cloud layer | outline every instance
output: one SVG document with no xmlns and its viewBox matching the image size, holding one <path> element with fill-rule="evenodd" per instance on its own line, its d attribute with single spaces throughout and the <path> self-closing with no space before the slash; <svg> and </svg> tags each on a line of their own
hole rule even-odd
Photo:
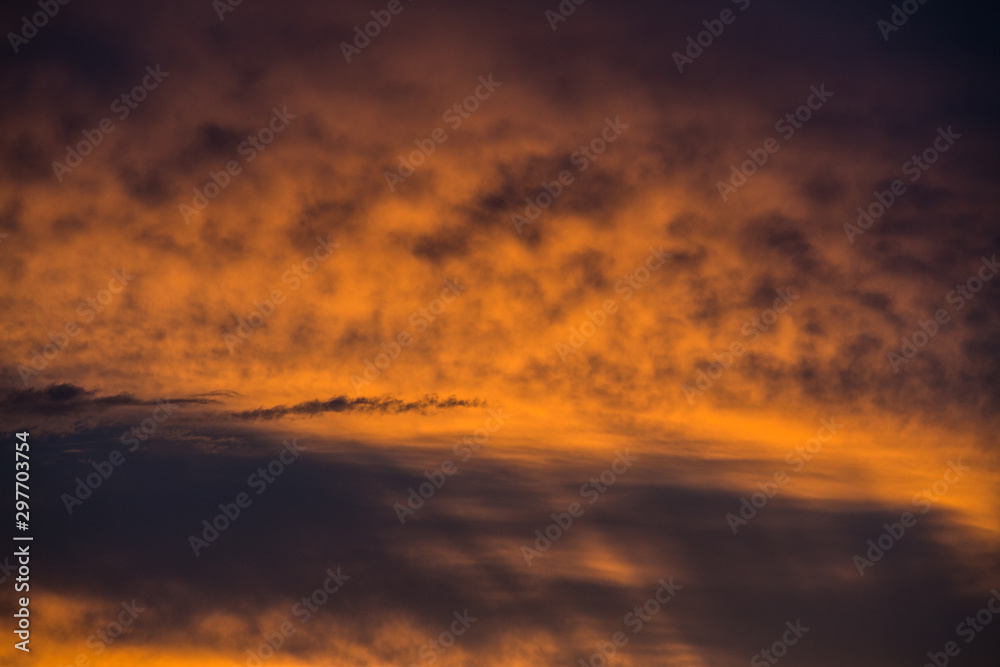
<svg viewBox="0 0 1000 667">
<path fill-rule="evenodd" d="M 438 665 L 576 665 L 621 629 L 631 635 L 616 664 L 708 666 L 749 661 L 799 618 L 810 629 L 786 660 L 805 665 L 915 665 L 955 637 L 955 625 L 984 606 L 997 582 L 998 289 L 997 170 L 995 7 L 972 2 L 926 3 L 891 32 L 892 7 L 850 1 L 823 8 L 791 3 L 508 3 L 498 8 L 439 1 L 369 5 L 183 2 L 157 7 L 117 2 L 65 5 L 0 68 L 0 151 L 0 414 L 9 431 L 33 432 L 38 535 L 38 655 L 43 664 L 69 664 L 81 652 L 99 664 L 242 664 L 325 578 L 339 567 L 352 578 L 267 661 L 267 665 L 430 665 L 421 650 L 465 610 L 478 618 Z M 917 524 L 861 577 L 853 559 L 909 510 Z M 530 566 L 520 550 L 576 500 L 586 511 Z M 253 502 L 197 557 L 188 540 L 243 491 Z M 99 656 L 87 640 L 133 598 L 147 610 Z M 671 577 L 684 588 L 633 636 L 624 618 Z M 579 490 L 627 449 L 640 459 L 591 505 Z M 248 480 L 293 440 L 307 449 L 258 494 Z M 125 460 L 69 513 L 66 498 L 115 452 Z M 735 536 L 727 518 L 770 483 L 778 489 Z M 985 665 L 997 634 L 988 626 L 955 660 Z M 384 24 L 346 59 L 344 46 L 378 16 Z M 36 4 L 6 8 L 2 24 L 15 31 Z M 958 462 L 970 468 L 954 483 L 945 476 Z"/>
</svg>

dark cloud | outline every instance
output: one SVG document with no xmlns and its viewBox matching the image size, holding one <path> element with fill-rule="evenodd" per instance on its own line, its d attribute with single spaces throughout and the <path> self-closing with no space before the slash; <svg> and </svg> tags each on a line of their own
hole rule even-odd
<svg viewBox="0 0 1000 667">
<path fill-rule="evenodd" d="M 323 401 L 313 400 L 290 406 L 281 405 L 269 408 L 261 408 L 234 413 L 235 418 L 245 420 L 271 420 L 280 419 L 290 416 L 314 416 L 326 413 L 355 412 L 394 414 L 413 412 L 424 414 L 437 409 L 447 409 L 459 407 L 483 407 L 487 403 L 479 399 L 459 399 L 453 395 L 441 401 L 436 395 L 428 395 L 416 401 L 406 401 L 388 396 L 376 397 L 360 397 L 352 398 L 341 395 Z"/>
<path fill-rule="evenodd" d="M 93 410 L 98 411 L 116 407 L 131 406 L 150 406 L 157 405 L 157 399 L 140 399 L 128 393 L 121 393 L 114 395 L 99 395 L 97 390 L 87 390 L 82 387 L 69 383 L 52 384 L 40 389 L 26 388 L 0 388 L 0 412 L 10 416 L 16 415 L 65 414 L 81 414 Z M 227 396 L 230 392 L 214 392 L 199 396 L 167 399 L 172 403 L 204 405 L 221 402 L 213 396 Z"/>
<path fill-rule="evenodd" d="M 469 245 L 469 238 L 462 230 L 454 229 L 442 229 L 432 235 L 422 235 L 414 241 L 412 253 L 416 256 L 437 264 L 452 256 L 463 256 L 467 253 Z"/>
<path fill-rule="evenodd" d="M 467 609 L 480 620 L 465 645 L 488 653 L 498 648 L 508 632 L 538 632 L 568 638 L 577 628 L 602 637 L 624 629 L 623 616 L 652 596 L 659 578 L 672 578 L 684 588 L 627 648 L 633 661 L 652 661 L 675 640 L 716 661 L 739 662 L 779 638 L 785 622 L 801 619 L 810 632 L 795 650 L 797 662 L 808 664 L 906 664 L 951 639 L 949 628 L 982 606 L 990 590 L 972 585 L 956 569 L 948 510 L 937 506 L 861 577 L 851 559 L 900 517 L 898 508 L 874 509 L 854 503 L 804 502 L 776 496 L 734 536 L 724 516 L 738 510 L 740 492 L 705 489 L 674 481 L 706 467 L 704 460 L 677 458 L 642 461 L 596 501 L 552 547 L 527 566 L 520 549 L 578 494 L 579 484 L 608 464 L 597 459 L 552 461 L 560 467 L 543 473 L 517 464 L 473 459 L 402 526 L 392 506 L 425 480 L 418 459 L 435 460 L 434 451 L 354 452 L 336 443 L 301 437 L 296 440 L 305 450 L 196 558 L 187 540 L 247 486 L 247 477 L 276 458 L 281 440 L 243 429 L 238 435 L 254 453 L 236 460 L 224 453 L 198 454 L 199 465 L 189 466 L 192 451 L 163 449 L 155 436 L 70 516 L 58 499 L 87 468 L 59 455 L 75 441 L 105 440 L 99 431 L 41 443 L 50 472 L 40 484 L 39 522 L 52 542 L 37 563 L 61 592 L 113 602 L 135 598 L 149 605 L 143 641 L 156 644 L 185 633 L 193 646 L 211 646 L 193 623 L 214 613 L 238 608 L 250 624 L 221 648 L 239 654 L 268 628 L 255 620 L 272 611 L 282 613 L 321 584 L 327 569 L 340 567 L 352 578 L 302 639 L 289 646 L 289 653 L 309 660 L 325 652 L 324 634 L 340 637 L 371 633 L 387 615 L 401 616 L 429 637 L 452 612 Z M 596 547 L 641 573 L 631 585 L 612 584 L 592 577 L 589 549 Z M 590 654 L 593 644 L 567 638 L 557 653 L 564 663 Z M 968 654 L 968 665 L 983 665 L 996 637 L 988 636 Z M 222 444 L 234 435 L 205 422 L 199 429 Z M 719 472 L 739 462 L 707 463 Z M 55 562 L 68 549 L 75 558 Z"/>
</svg>

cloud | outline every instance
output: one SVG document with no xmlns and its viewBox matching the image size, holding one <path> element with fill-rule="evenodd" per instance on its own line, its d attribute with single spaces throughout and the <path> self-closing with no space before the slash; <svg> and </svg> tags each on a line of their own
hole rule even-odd
<svg viewBox="0 0 1000 667">
<path fill-rule="evenodd" d="M 234 418 L 245 420 L 274 420 L 292 416 L 314 416 L 326 413 L 357 412 L 392 414 L 411 412 L 426 414 L 429 410 L 462 407 L 483 407 L 487 403 L 479 399 L 465 400 L 452 396 L 440 401 L 436 395 L 427 395 L 416 401 L 405 401 L 388 396 L 376 397 L 360 397 L 352 398 L 341 395 L 323 401 L 317 400 L 308 401 L 288 407 L 283 405 L 267 408 L 261 408 L 233 413 Z"/>
<path fill-rule="evenodd" d="M 78 415 L 120 407 L 157 405 L 157 399 L 140 399 L 129 393 L 100 396 L 97 390 L 88 390 L 71 383 L 49 384 L 42 389 L 0 387 L 0 413 L 9 417 L 29 415 L 60 415 L 65 414 Z M 203 395 L 169 399 L 171 403 L 182 404 L 206 405 L 221 402 L 217 397 L 233 396 L 232 392 L 214 391 Z"/>
<path fill-rule="evenodd" d="M 766 2 L 583 3 L 553 32 L 544 13 L 559 3 L 410 1 L 350 64 L 340 50 L 379 6 L 241 3 L 221 21 L 208 0 L 155 5 L 114 1 L 64 6 L 0 73 L 0 242 L 0 415 L 10 431 L 32 432 L 32 516 L 37 524 L 39 662 L 70 665 L 102 618 L 124 599 L 148 602 L 148 616 L 102 658 L 110 665 L 241 663 L 334 566 L 354 578 L 280 653 L 295 667 L 411 664 L 457 609 L 481 618 L 441 663 L 513 667 L 576 664 L 612 635 L 660 577 L 675 577 L 686 589 L 619 654 L 622 666 L 670 663 L 689 667 L 743 663 L 798 617 L 813 629 L 788 662 L 874 666 L 920 664 L 985 597 L 1000 541 L 996 434 L 1000 403 L 1000 280 L 989 281 L 958 311 L 946 296 L 998 250 L 997 111 L 996 7 L 967 2 L 927 2 L 886 42 L 876 25 L 892 8 L 854 0 L 822 6 L 786 0 Z M 859 579 L 849 559 L 939 477 L 948 460 L 962 458 L 975 468 L 871 572 Z M 530 568 L 518 550 L 625 447 L 643 460 Z M 723 518 L 833 416 L 848 425 L 739 535 L 733 536 Z M 296 437 L 305 449 L 197 559 L 187 543 Z M 821 84 L 835 94 L 724 202 L 717 190 Z M 953 317 L 897 374 L 886 357 L 941 307 Z M 682 74 L 672 59 L 726 5 L 738 16 Z M 914 181 L 902 169 L 949 125 L 962 137 Z M 898 178 L 908 190 L 851 241 L 844 230 Z M 124 118 L 110 110 L 157 63 L 170 75 Z M 116 125 L 60 182 L 52 170 L 107 117 Z M 351 380 L 404 333 L 410 342 L 358 397 Z M 574 177 L 519 235 L 511 219 L 547 190 L 565 169 Z M 442 476 L 447 479 L 404 526 L 393 508 Z M 638 288 L 624 289 L 651 249 L 674 254 Z M 502 406 L 512 417 L 483 444 L 475 441 L 488 413 Z M 101 477 L 84 505 L 68 516 L 62 495 Z M 393 191 L 384 178 L 402 159 L 421 163 Z M 776 291 L 791 287 L 802 297 L 770 322 Z M 970 667 L 989 664 L 985 636 L 960 656 Z M 281 133 L 262 133 L 276 107 L 296 115 Z M 105 299 L 111 270 L 136 276 L 125 290 Z M 629 125 L 614 143 L 597 142 L 606 118 Z M 312 265 L 318 236 L 340 244 L 328 261 Z M 448 136 L 421 160 L 410 160 L 438 127 Z M 469 288 L 451 303 L 438 299 L 449 277 Z M 491 75 L 503 84 L 477 104 L 478 77 Z M 180 408 L 150 431 L 160 397 Z M 683 388 L 705 376 L 712 385 L 690 403 Z M 254 332 L 231 350 L 226 337 L 251 324 Z M 471 103 L 458 128 L 444 114 Z M 178 208 L 207 200 L 187 222 Z M 138 429 L 145 437 L 133 452 L 123 444 Z M 583 339 L 564 362 L 556 348 Z M 25 384 L 18 366 L 38 370 Z"/>
<path fill-rule="evenodd" d="M 737 660 L 766 646 L 787 620 L 801 619 L 811 633 L 797 650 L 806 663 L 828 658 L 872 665 L 889 663 L 977 608 L 988 593 L 988 562 L 975 563 L 977 531 L 955 529 L 957 519 L 945 506 L 932 509 L 862 578 L 851 560 L 899 516 L 899 510 L 849 499 L 801 500 L 781 490 L 735 537 L 723 516 L 739 508 L 738 493 L 702 482 L 743 468 L 745 462 L 645 455 L 592 505 L 579 494 L 580 484 L 606 468 L 614 456 L 555 456 L 544 470 L 527 461 L 503 461 L 490 455 L 467 462 L 402 526 L 392 506 L 427 479 L 411 452 L 343 449 L 329 438 L 298 437 L 304 454 L 274 477 L 264 493 L 255 494 L 247 479 L 275 459 L 281 445 L 274 435 L 243 428 L 237 436 L 251 455 L 226 454 L 232 432 L 208 419 L 196 428 L 222 449 L 158 448 L 155 436 L 69 517 L 58 499 L 82 473 L 82 465 L 55 453 L 73 442 L 39 441 L 55 457 L 41 486 L 39 511 L 52 523 L 49 548 L 39 553 L 37 567 L 52 571 L 48 586 L 70 599 L 86 599 L 97 609 L 135 598 L 147 608 L 141 626 L 141 644 L 214 651 L 236 659 L 291 615 L 294 604 L 320 586 L 328 568 L 341 568 L 351 579 L 283 652 L 308 664 L 335 650 L 400 662 L 414 661 L 421 644 L 441 633 L 452 612 L 467 610 L 480 621 L 459 646 L 484 665 L 521 664 L 505 660 L 502 647 L 520 637 L 557 645 L 548 660 L 565 663 L 590 654 L 596 643 L 626 628 L 624 616 L 651 596 L 661 578 L 672 578 L 685 588 L 622 653 L 638 665 L 658 655 L 688 652 L 708 664 Z M 527 566 L 521 550 L 575 499 L 585 511 L 551 547 Z M 250 491 L 251 503 L 195 558 L 187 541 L 240 493 Z M 239 610 L 225 639 L 217 637 L 206 620 Z M 957 577 L 954 562 L 969 562 L 972 567 Z M 97 431 L 78 434 L 81 441 L 101 439 Z M 376 650 L 363 637 L 384 638 Z M 55 562 L 69 548 L 75 558 Z M 399 635 L 397 643 L 383 637 L 390 630 Z"/>
</svg>

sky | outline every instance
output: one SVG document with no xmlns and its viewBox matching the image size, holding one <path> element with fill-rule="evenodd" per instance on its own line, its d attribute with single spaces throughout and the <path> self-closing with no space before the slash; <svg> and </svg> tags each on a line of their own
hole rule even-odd
<svg viewBox="0 0 1000 667">
<path fill-rule="evenodd" d="M 491 4 L 404 0 L 345 3 L 182 0 L 176 3 L 15 1 L 0 12 L 5 41 L 0 69 L 0 487 L 12 499 L 19 470 L 30 473 L 30 528 L 16 528 L 14 501 L 2 503 L 8 528 L 0 552 L 5 665 L 272 667 L 636 667 L 993 665 L 1000 643 L 1000 418 L 1000 315 L 997 7 L 965 0 L 888 3 L 519 1 Z M 18 550 L 30 544 L 30 589 L 17 589 Z M 30 640 L 15 635 L 22 596 L 30 599 Z"/>
</svg>

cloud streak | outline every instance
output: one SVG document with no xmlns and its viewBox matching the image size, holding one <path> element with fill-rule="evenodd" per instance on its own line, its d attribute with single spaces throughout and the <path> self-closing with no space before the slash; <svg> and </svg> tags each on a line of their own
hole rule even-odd
<svg viewBox="0 0 1000 667">
<path fill-rule="evenodd" d="M 289 406 L 280 405 L 269 408 L 261 408 L 233 413 L 234 418 L 245 420 L 263 420 L 268 421 L 281 419 L 291 416 L 305 416 L 310 417 L 327 413 L 357 412 L 387 414 L 396 414 L 410 412 L 424 414 L 439 409 L 448 409 L 462 407 L 484 407 L 486 403 L 478 399 L 458 399 L 455 395 L 441 401 L 437 396 L 429 395 L 415 401 L 406 401 L 388 396 L 374 397 L 356 397 L 338 396 L 325 400 L 312 400 Z"/>
</svg>

